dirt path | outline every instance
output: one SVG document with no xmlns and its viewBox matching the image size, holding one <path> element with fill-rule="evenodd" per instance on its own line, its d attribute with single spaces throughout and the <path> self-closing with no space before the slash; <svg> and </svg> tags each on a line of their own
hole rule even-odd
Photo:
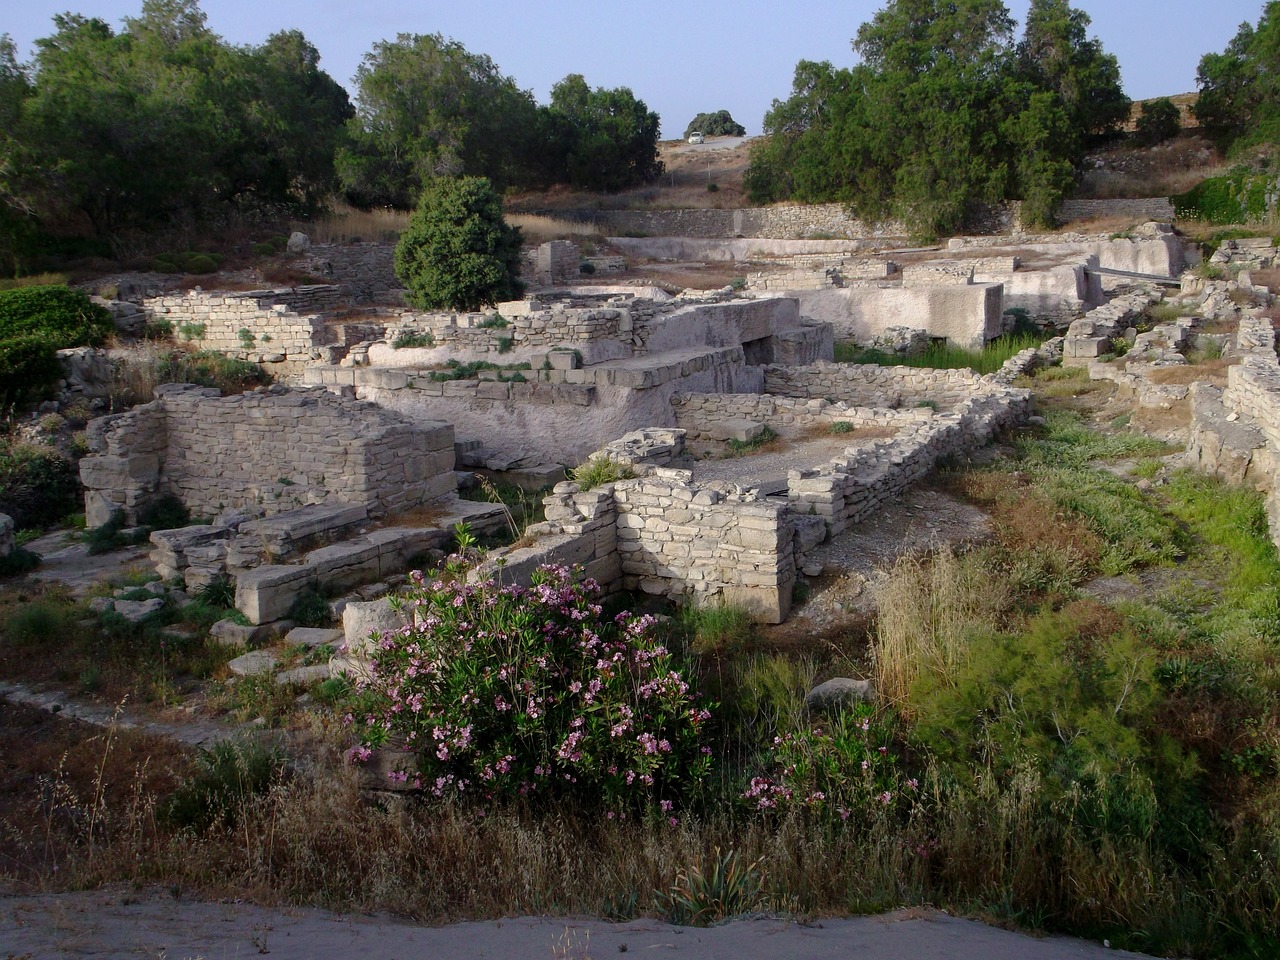
<svg viewBox="0 0 1280 960">
<path fill-rule="evenodd" d="M 106 960 L 149 957 L 227 960 L 268 954 L 275 960 L 407 960 L 411 958 L 561 958 L 579 960 L 628 954 L 734 960 L 776 960 L 782 958 L 873 960 L 1121 960 L 1143 956 L 1079 940 L 1058 937 L 1039 939 L 928 910 L 899 911 L 885 916 L 827 920 L 805 925 L 778 919 L 741 920 L 710 928 L 683 928 L 648 919 L 619 924 L 580 918 L 524 918 L 433 927 L 382 917 L 350 916 L 309 909 L 270 909 L 237 902 L 206 903 L 177 900 L 162 892 L 103 891 L 0 899 L 0 942 L 9 956 L 34 960 L 91 957 Z"/>
</svg>

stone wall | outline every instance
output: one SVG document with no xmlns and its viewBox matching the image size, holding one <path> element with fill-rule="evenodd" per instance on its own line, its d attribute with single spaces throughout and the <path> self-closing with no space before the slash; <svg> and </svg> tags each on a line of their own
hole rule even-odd
<svg viewBox="0 0 1280 960">
<path fill-rule="evenodd" d="M 1133 220 L 1171 222 L 1175 217 L 1175 207 L 1168 197 L 1155 198 L 1126 199 L 1064 200 L 1057 213 L 1058 221 L 1062 223 L 1107 218 L 1127 218 Z"/>
<path fill-rule="evenodd" d="M 199 349 L 212 350 L 260 362 L 274 363 L 289 360 L 310 360 L 316 348 L 334 341 L 334 335 L 327 327 L 322 314 L 340 306 L 343 290 L 337 285 L 311 285 L 294 288 L 241 292 L 193 290 L 144 300 L 142 306 L 149 321 L 165 321 L 173 325 L 175 338 Z"/>
<path fill-rule="evenodd" d="M 721 439 L 727 427 L 745 420 L 764 424 L 780 435 L 786 437 L 813 427 L 828 427 L 842 422 L 855 430 L 866 428 L 895 430 L 930 419 L 935 412 L 927 407 L 896 409 L 880 406 L 860 406 L 823 399 L 803 399 L 756 394 L 681 394 L 672 398 L 677 427 L 683 429 L 690 441 Z"/>
<path fill-rule="evenodd" d="M 813 400 L 841 401 L 854 407 L 898 408 L 915 406 L 927 401 L 945 410 L 954 407 L 975 394 L 998 391 L 989 380 L 967 369 L 933 369 L 866 364 L 822 363 L 802 367 L 770 366 L 765 368 L 765 392 L 772 395 Z"/>
<path fill-rule="evenodd" d="M 547 522 L 530 529 L 538 543 L 495 559 L 479 575 L 498 575 L 509 581 L 525 582 L 540 563 L 578 563 L 602 585 L 666 596 L 700 605 L 728 604 L 743 607 L 762 622 L 779 623 L 789 614 L 795 574 L 793 535 L 785 504 L 768 501 L 755 493 L 726 486 L 693 484 L 688 471 L 654 468 L 647 476 L 618 482 L 584 492 L 574 483 L 560 483 L 545 501 Z"/>
<path fill-rule="evenodd" d="M 309 272 L 346 288 L 351 298 L 358 303 L 385 304 L 402 304 L 404 291 L 394 271 L 394 242 L 357 242 L 342 244 L 313 244 L 309 256 L 299 261 L 299 267 Z"/>
<path fill-rule="evenodd" d="M 136 522 L 137 511 L 164 493 L 176 495 L 194 514 L 212 516 L 228 508 L 253 507 L 270 514 L 316 503 L 365 504 L 372 515 L 399 513 L 455 491 L 453 428 L 443 423 L 413 423 L 368 404 L 343 399 L 324 391 L 293 391 L 280 386 L 224 398 L 215 390 L 171 383 L 156 389 L 156 400 L 126 413 L 93 420 L 88 433 L 92 455 L 81 460 L 81 475 L 86 491 L 86 521 L 90 527 L 104 523 L 115 509 L 123 509 L 129 522 Z"/>
<path fill-rule="evenodd" d="M 992 392 L 962 400 L 953 412 L 938 414 L 913 425 L 907 425 L 897 437 L 852 449 L 818 470 L 791 471 L 788 478 L 788 494 L 792 509 L 799 514 L 811 513 L 824 519 L 831 537 L 850 525 L 870 518 L 881 504 L 928 476 L 941 458 L 965 455 L 988 443 L 998 431 L 1021 422 L 1031 411 L 1030 391 L 993 386 Z"/>
</svg>

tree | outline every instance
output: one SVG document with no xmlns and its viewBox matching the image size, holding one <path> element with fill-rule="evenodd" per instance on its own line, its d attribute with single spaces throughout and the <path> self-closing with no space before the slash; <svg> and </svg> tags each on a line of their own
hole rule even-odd
<svg viewBox="0 0 1280 960">
<path fill-rule="evenodd" d="M 653 181 L 662 173 L 663 165 L 658 156 L 659 116 L 653 112 L 626 87 L 591 89 L 582 74 L 570 74 L 553 87 L 549 110 L 565 139 L 560 146 L 564 160 L 563 179 L 575 187 L 592 190 L 614 192 Z"/>
<path fill-rule="evenodd" d="M 1015 49 L 1012 20 L 1001 0 L 894 0 L 859 29 L 852 46 L 863 60 L 850 70 L 804 61 L 797 66 L 790 99 L 774 102 L 763 123 L 768 139 L 754 144 L 744 184 L 755 203 L 789 199 L 805 202 L 843 202 L 858 216 L 875 222 L 895 217 L 922 239 L 959 229 L 983 207 L 1004 199 L 1024 199 L 1024 214 L 1030 222 L 1046 222 L 1073 185 L 1083 151 L 1080 124 L 1103 130 L 1115 115 L 1118 78 L 1115 62 L 1083 34 L 1089 20 L 1060 0 L 1034 0 L 1025 38 Z"/>
<path fill-rule="evenodd" d="M 519 280 L 521 236 L 519 229 L 509 226 L 503 218 L 501 200 L 487 179 L 438 177 L 428 181 L 407 227 L 397 243 L 394 256 L 394 271 L 407 290 L 406 300 L 422 309 L 473 310 L 521 295 L 522 285 Z"/>
<path fill-rule="evenodd" d="M 720 110 L 713 113 L 698 113 L 686 128 L 682 138 L 687 138 L 692 132 L 699 131 L 708 136 L 745 136 L 747 129 L 735 121 L 727 110 Z"/>
<path fill-rule="evenodd" d="M 1081 137 L 1097 139 L 1113 135 L 1130 115 L 1130 100 L 1122 91 L 1118 61 L 1114 56 L 1104 53 L 1100 42 L 1086 36 L 1091 19 L 1085 12 L 1072 8 L 1067 0 L 1032 0 L 1022 39 L 1017 49 L 1019 64 L 1026 77 L 1037 87 L 1057 93 L 1073 125 Z"/>
<path fill-rule="evenodd" d="M 345 192 L 358 205 L 388 205 L 405 208 L 431 178 L 445 176 L 485 176 L 501 187 L 522 181 L 521 163 L 527 152 L 525 141 L 535 128 L 535 106 L 532 96 L 500 73 L 490 57 L 470 53 L 462 45 L 441 36 L 400 34 L 395 41 L 379 41 L 357 70 L 357 113 L 348 125 L 348 144 L 338 151 L 338 167 Z"/>
<path fill-rule="evenodd" d="M 1176 136 L 1181 128 L 1180 111 L 1170 98 L 1165 97 L 1141 103 L 1140 114 L 1136 122 L 1136 131 L 1139 139 L 1148 144 L 1156 144 Z"/>
<path fill-rule="evenodd" d="M 1238 149 L 1262 143 L 1273 144 L 1280 142 L 1280 3 L 1274 0 L 1266 5 L 1256 28 L 1247 23 L 1242 24 L 1224 52 L 1204 56 L 1199 65 L 1197 79 L 1199 97 L 1192 110 L 1204 131 L 1226 147 Z"/>
</svg>

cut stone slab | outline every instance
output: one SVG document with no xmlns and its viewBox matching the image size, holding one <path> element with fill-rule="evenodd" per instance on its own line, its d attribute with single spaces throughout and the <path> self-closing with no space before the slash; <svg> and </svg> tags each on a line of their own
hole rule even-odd
<svg viewBox="0 0 1280 960">
<path fill-rule="evenodd" d="M 282 621 L 262 625 L 242 624 L 230 619 L 225 619 L 215 623 L 210 629 L 210 637 L 224 646 L 234 646 L 239 645 L 248 646 L 268 642 L 293 628 L 292 621 Z"/>
<path fill-rule="evenodd" d="M 138 623 L 147 616 L 160 610 L 164 607 L 164 600 L 160 598 L 154 598 L 149 600 L 141 601 L 118 600 L 114 601 L 113 608 L 116 613 L 133 623 Z"/>
<path fill-rule="evenodd" d="M 276 656 L 268 651 L 259 650 L 247 653 L 230 661 L 227 666 L 232 673 L 239 677 L 257 676 L 274 670 L 277 662 Z"/>
<path fill-rule="evenodd" d="M 279 672 L 275 677 L 275 683 L 280 684 L 289 684 L 306 685 L 323 680 L 328 679 L 330 675 L 330 668 L 328 664 L 303 666 Z"/>
<path fill-rule="evenodd" d="M 875 697 L 875 690 L 870 680 L 845 678 L 833 678 L 814 688 L 807 695 L 805 701 L 807 707 L 828 712 L 837 712 L 848 709 L 859 703 L 872 701 Z"/>
<path fill-rule="evenodd" d="M 285 637 L 285 641 L 289 644 L 295 646 L 299 645 L 314 648 L 327 644 L 335 648 L 343 642 L 344 636 L 343 631 L 335 628 L 294 627 Z"/>
<path fill-rule="evenodd" d="M 765 430 L 765 424 L 745 419 L 730 419 L 710 425 L 709 434 L 713 440 L 727 441 L 750 442 L 762 436 Z"/>
</svg>

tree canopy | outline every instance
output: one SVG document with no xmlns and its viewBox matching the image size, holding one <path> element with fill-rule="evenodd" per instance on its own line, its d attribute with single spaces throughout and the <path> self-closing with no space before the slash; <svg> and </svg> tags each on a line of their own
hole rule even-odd
<svg viewBox="0 0 1280 960">
<path fill-rule="evenodd" d="M 728 110 L 721 110 L 710 113 L 698 113 L 684 130 L 683 138 L 687 138 L 693 131 L 698 131 L 708 136 L 745 136 L 747 130 L 741 124 L 736 122 Z"/>
<path fill-rule="evenodd" d="M 797 64 L 790 98 L 774 102 L 763 123 L 768 138 L 754 148 L 745 183 L 754 201 L 842 202 L 868 220 L 900 219 L 919 237 L 957 230 L 983 206 L 1004 199 L 1024 199 L 1024 220 L 1046 223 L 1074 182 L 1085 133 L 1101 134 L 1115 126 L 1123 98 L 1116 62 L 1085 36 L 1089 18 L 1061 0 L 1033 0 L 1022 43 L 1014 44 L 1014 22 L 1001 0 L 894 0 L 859 29 L 852 46 L 862 61 L 847 70 L 805 60 Z"/>
<path fill-rule="evenodd" d="M 211 32 L 195 0 L 144 0 L 141 13 L 117 33 L 102 20 L 69 13 L 54 17 L 55 34 L 37 41 L 37 56 L 27 72 L 17 67 L 11 43 L 0 49 L 0 113 L 4 113 L 5 142 L 0 145 L 0 191 L 10 208 L 44 219 L 83 216 L 99 237 L 116 238 L 129 231 L 201 215 L 224 205 L 313 207 L 334 188 L 333 155 L 337 137 L 351 109 L 344 89 L 319 68 L 319 53 L 297 30 L 276 34 L 260 47 L 232 47 Z"/>
<path fill-rule="evenodd" d="M 1242 24 L 1224 52 L 1207 54 L 1200 61 L 1197 78 L 1199 96 L 1193 112 L 1204 131 L 1226 147 L 1238 150 L 1249 146 L 1280 143 L 1280 2 L 1267 2 L 1256 28 L 1247 22 Z"/>
</svg>

